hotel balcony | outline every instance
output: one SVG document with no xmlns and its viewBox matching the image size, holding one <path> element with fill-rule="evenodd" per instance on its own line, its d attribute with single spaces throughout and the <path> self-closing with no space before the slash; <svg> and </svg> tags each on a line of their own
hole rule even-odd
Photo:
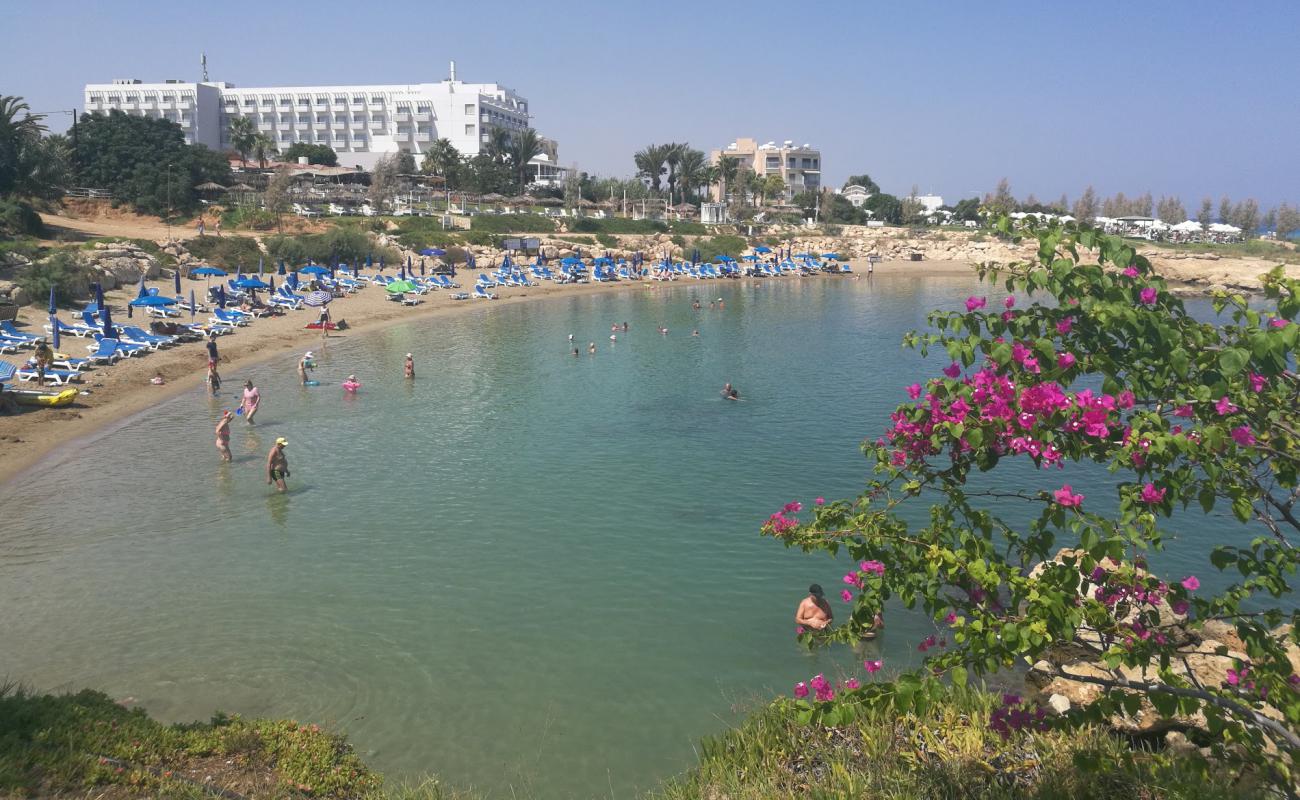
<svg viewBox="0 0 1300 800">
<path fill-rule="evenodd" d="M 432 120 L 432 112 L 417 112 L 413 115 L 415 121 L 420 122 L 428 122 Z"/>
<path fill-rule="evenodd" d="M 414 140 L 418 142 L 427 142 L 431 140 L 431 134 L 428 132 L 416 132 L 414 135 Z"/>
<path fill-rule="evenodd" d="M 394 117 L 395 121 L 400 122 L 407 122 L 411 121 L 411 114 L 407 112 L 395 112 Z"/>
</svg>

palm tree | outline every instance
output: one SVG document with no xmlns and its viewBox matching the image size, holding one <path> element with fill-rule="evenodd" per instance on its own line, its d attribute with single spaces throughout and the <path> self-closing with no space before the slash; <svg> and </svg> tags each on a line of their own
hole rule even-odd
<svg viewBox="0 0 1300 800">
<path fill-rule="evenodd" d="M 258 162 L 260 168 L 265 169 L 267 160 L 270 155 L 278 153 L 278 149 L 273 139 L 266 133 L 259 132 L 254 134 L 250 149 L 251 153 Z"/>
<path fill-rule="evenodd" d="M 697 188 L 707 184 L 709 168 L 707 157 L 702 151 L 687 147 L 682 152 L 676 166 L 675 177 L 683 192 L 683 198 Z"/>
<path fill-rule="evenodd" d="M 679 165 L 683 155 L 689 146 L 683 143 L 671 143 L 666 146 L 664 159 L 667 170 L 667 178 L 670 200 L 675 191 L 678 180 Z"/>
<path fill-rule="evenodd" d="M 525 128 L 513 137 L 509 146 L 508 150 L 520 192 L 528 185 L 528 164 L 530 160 L 544 151 L 540 138 L 535 130 L 531 128 Z"/>
<path fill-rule="evenodd" d="M 460 154 L 448 138 L 439 138 L 433 142 L 425 152 L 421 167 L 424 172 L 446 178 L 460 161 Z"/>
<path fill-rule="evenodd" d="M 489 134 L 489 140 L 483 149 L 496 163 L 503 163 L 510 153 L 512 138 L 510 131 L 501 127 L 491 127 Z"/>
<path fill-rule="evenodd" d="M 729 189 L 736 184 L 739 174 L 739 160 L 723 156 L 716 166 L 716 179 L 720 186 L 719 200 L 726 203 Z"/>
<path fill-rule="evenodd" d="M 30 151 L 40 145 L 41 135 L 47 130 L 42 121 L 44 116 L 31 114 L 29 106 L 18 96 L 0 96 L 0 195 L 14 191 L 27 182 L 23 173 L 22 165 L 25 157 L 30 157 Z"/>
<path fill-rule="evenodd" d="M 634 154 L 634 160 L 638 169 L 638 176 L 646 178 L 650 181 L 651 187 L 655 193 L 659 193 L 661 189 L 661 177 L 664 172 L 664 164 L 668 155 L 669 145 L 655 145 L 651 144 Z"/>
<path fill-rule="evenodd" d="M 251 118 L 239 116 L 232 118 L 229 124 L 229 130 L 231 145 L 241 158 L 241 165 L 246 166 L 248 154 L 252 151 L 255 141 L 256 133 Z"/>
</svg>

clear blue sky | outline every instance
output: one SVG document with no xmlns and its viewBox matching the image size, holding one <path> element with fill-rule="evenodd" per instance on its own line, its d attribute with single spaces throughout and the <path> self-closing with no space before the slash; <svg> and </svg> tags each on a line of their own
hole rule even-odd
<svg viewBox="0 0 1300 800">
<path fill-rule="evenodd" d="M 1265 206 L 1300 201 L 1300 105 L 1295 100 L 1300 69 L 1299 8 L 1287 0 L 1248 2 L 898 2 L 564 2 L 314 2 L 306 3 L 7 0 L 0 4 L 0 94 L 24 95 L 35 110 L 78 107 L 83 84 L 119 77 L 198 79 L 200 51 L 207 51 L 211 78 L 246 86 L 440 81 L 454 58 L 461 80 L 502 82 L 529 99 L 538 131 L 560 141 L 561 160 L 593 173 L 629 176 L 633 151 L 650 142 L 685 141 L 707 151 L 739 136 L 813 143 L 823 151 L 826 184 L 839 185 L 849 174 L 868 172 L 888 191 L 903 194 L 914 184 L 950 199 L 989 190 L 1006 175 L 1016 196 L 1075 197 L 1091 182 L 1100 194 L 1177 194 L 1192 209 L 1203 195 L 1255 196 Z"/>
</svg>

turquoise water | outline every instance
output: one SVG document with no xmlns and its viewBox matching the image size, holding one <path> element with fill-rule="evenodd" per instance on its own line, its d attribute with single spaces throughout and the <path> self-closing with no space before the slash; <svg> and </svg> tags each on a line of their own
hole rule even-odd
<svg viewBox="0 0 1300 800">
<path fill-rule="evenodd" d="M 318 356 L 320 388 L 296 387 L 291 355 L 249 371 L 265 397 L 256 428 L 235 423 L 232 465 L 218 464 L 211 430 L 220 407 L 197 388 L 53 458 L 0 492 L 0 673 L 42 689 L 100 688 L 174 721 L 208 717 L 214 710 L 294 717 L 340 727 L 374 766 L 397 777 L 429 773 L 503 797 L 629 797 L 692 765 L 696 740 L 733 722 L 744 709 L 818 672 L 834 673 L 881 654 L 892 668 L 907 665 L 930 624 L 898 611 L 884 636 L 865 650 L 807 654 L 792 641 L 792 612 L 812 580 L 837 595 L 840 567 L 758 536 L 758 523 L 783 502 L 854 494 L 868 473 L 857 443 L 880 433 L 904 385 L 939 370 L 897 344 L 904 330 L 923 325 L 925 309 L 954 305 L 977 288 L 974 279 L 879 276 L 636 289 L 495 307 L 332 341 Z M 263 460 L 276 435 L 290 439 L 291 493 L 278 497 L 265 486 Z M 1086 492 L 1102 493 L 1104 477 L 1069 476 Z M 724 402 L 717 394 L 724 381 L 736 383 L 745 402 Z M 417 355 L 417 381 L 400 377 L 406 351 Z M 353 398 L 337 387 L 349 372 L 365 384 Z M 625 321 L 632 329 L 609 343 L 610 324 Z M 708 298 L 721 296 L 726 310 L 708 310 Z M 569 355 L 569 332 L 583 352 Z"/>
</svg>

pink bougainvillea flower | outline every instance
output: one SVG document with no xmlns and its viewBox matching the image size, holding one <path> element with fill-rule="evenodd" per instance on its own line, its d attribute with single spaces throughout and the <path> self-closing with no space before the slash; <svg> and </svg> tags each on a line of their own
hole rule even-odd
<svg viewBox="0 0 1300 800">
<path fill-rule="evenodd" d="M 804 627 L 800 625 L 795 625 L 795 631 L 797 636 L 802 635 L 805 631 Z"/>
<path fill-rule="evenodd" d="M 1227 396 L 1223 396 L 1216 402 L 1215 406 L 1216 410 L 1219 415 L 1226 415 L 1236 413 L 1239 409 L 1236 405 L 1231 402 Z"/>
<path fill-rule="evenodd" d="M 1016 302 L 1014 296 L 1009 296 L 1004 299 L 1003 305 L 1006 309 L 1010 309 L 1014 307 Z"/>
<path fill-rule="evenodd" d="M 965 305 L 968 312 L 972 312 L 986 306 L 987 302 L 986 297 L 980 297 L 970 296 L 965 300 Z"/>
<path fill-rule="evenodd" d="M 1126 277 L 1135 278 L 1139 275 L 1138 271 L 1134 265 L 1129 265 L 1131 266 L 1126 267 L 1123 273 Z"/>
<path fill-rule="evenodd" d="M 944 617 L 944 622 L 950 625 L 954 624 L 956 622 L 957 616 L 955 612 L 951 611 Z"/>
<path fill-rule="evenodd" d="M 841 593 L 842 600 L 847 603 L 852 601 L 853 595 L 851 591 L 847 589 L 843 589 Z"/>
<path fill-rule="evenodd" d="M 1058 504 L 1068 508 L 1076 508 L 1080 506 L 1084 498 L 1083 494 L 1075 494 L 1069 484 L 1065 484 L 1059 489 L 1054 492 L 1054 499 Z"/>
<path fill-rule="evenodd" d="M 844 682 L 844 688 L 847 690 L 854 690 L 859 689 L 861 685 L 859 680 L 855 678 L 850 678 Z"/>
<path fill-rule="evenodd" d="M 816 689 L 815 699 L 820 702 L 828 702 L 834 699 L 835 695 L 835 691 L 828 685 Z"/>
<path fill-rule="evenodd" d="M 1195 575 L 1189 576 L 1183 579 L 1180 583 L 1183 588 L 1189 591 L 1197 591 L 1200 587 L 1199 579 Z"/>
<path fill-rule="evenodd" d="M 1283 328 L 1290 324 L 1288 320 L 1280 318 L 1271 318 L 1268 325 L 1273 328 Z"/>
<path fill-rule="evenodd" d="M 935 635 L 929 635 L 919 644 L 917 649 L 921 652 L 925 652 L 937 645 L 937 641 Z"/>
<path fill-rule="evenodd" d="M 1256 443 L 1256 438 L 1249 426 L 1243 425 L 1232 429 L 1230 433 L 1233 439 L 1239 446 L 1246 447 L 1254 446 Z"/>
<path fill-rule="evenodd" d="M 1174 412 L 1174 416 L 1185 418 L 1191 418 L 1195 416 L 1195 412 L 1193 406 L 1189 404 L 1184 404 L 1175 408 Z"/>
<path fill-rule="evenodd" d="M 1066 317 L 1057 323 L 1056 328 L 1058 334 L 1065 335 L 1071 332 L 1073 323 L 1072 318 Z"/>
<path fill-rule="evenodd" d="M 1036 358 L 1032 357 L 1027 357 L 1022 362 L 1023 368 L 1032 373 L 1036 374 L 1040 372 L 1040 367 Z"/>
<path fill-rule="evenodd" d="M 907 392 L 911 399 L 915 400 L 919 398 L 922 392 L 922 388 L 920 384 L 915 383 L 907 387 Z"/>
<path fill-rule="evenodd" d="M 961 366 L 956 362 L 954 362 L 949 366 L 943 369 L 943 373 L 950 378 L 957 378 L 961 373 Z"/>
<path fill-rule="evenodd" d="M 1178 599 L 1171 601 L 1170 605 L 1173 612 L 1178 615 L 1186 615 L 1191 604 L 1186 600 Z"/>
<path fill-rule="evenodd" d="M 808 685 L 804 682 L 797 682 L 794 687 L 793 693 L 796 698 L 804 698 L 808 696 L 809 692 Z"/>
<path fill-rule="evenodd" d="M 825 503 L 825 498 L 820 496 L 814 499 L 815 505 L 819 506 L 823 506 Z"/>
<path fill-rule="evenodd" d="M 1077 361 L 1075 356 L 1068 352 L 1057 355 L 1057 367 L 1061 369 L 1067 369 L 1073 367 Z"/>
<path fill-rule="evenodd" d="M 1007 310 L 1002 313 L 1001 318 L 1004 323 L 1008 323 L 1012 321 L 1015 317 L 1015 311 Z"/>
<path fill-rule="evenodd" d="M 1154 505 L 1163 502 L 1167 492 L 1166 488 L 1157 488 L 1153 483 L 1147 483 L 1143 488 L 1141 494 L 1141 501 L 1148 505 Z"/>
<path fill-rule="evenodd" d="M 814 689 L 818 689 L 829 686 L 829 682 L 825 678 L 823 674 L 819 674 L 813 677 L 809 683 L 809 685 Z"/>
<path fill-rule="evenodd" d="M 869 674 L 873 674 L 879 671 L 882 667 L 882 660 L 868 660 L 864 662 L 864 668 Z"/>
<path fill-rule="evenodd" d="M 1267 377 L 1252 372 L 1248 374 L 1248 378 L 1250 385 L 1252 391 L 1256 393 L 1262 392 L 1267 384 Z"/>
<path fill-rule="evenodd" d="M 1230 668 L 1226 670 L 1226 682 L 1232 686 L 1239 686 L 1247 671 L 1246 667 L 1239 670 Z"/>
<path fill-rule="evenodd" d="M 1134 407 L 1136 399 L 1134 393 L 1128 390 L 1124 390 L 1119 393 L 1115 399 L 1117 407 L 1123 409 L 1129 409 Z"/>
<path fill-rule="evenodd" d="M 1152 287 L 1145 287 L 1139 293 L 1139 299 L 1142 304 L 1150 306 L 1155 304 L 1157 299 L 1157 290 Z"/>
<path fill-rule="evenodd" d="M 843 576 L 843 582 L 850 585 L 857 586 L 861 586 L 861 578 L 855 573 L 848 573 Z"/>
<path fill-rule="evenodd" d="M 883 576 L 885 572 L 885 566 L 882 562 L 875 560 L 863 561 L 859 566 L 862 571 L 875 574 L 879 576 Z"/>
</svg>

